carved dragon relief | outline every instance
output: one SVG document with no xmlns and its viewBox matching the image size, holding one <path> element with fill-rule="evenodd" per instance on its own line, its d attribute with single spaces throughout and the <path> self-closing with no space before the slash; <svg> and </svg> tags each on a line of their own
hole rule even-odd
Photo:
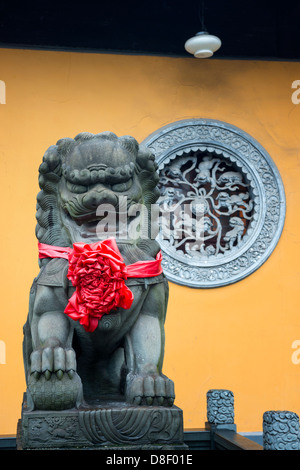
<svg viewBox="0 0 300 470">
<path fill-rule="evenodd" d="M 211 257 L 228 252 L 233 248 L 241 245 L 243 237 L 252 218 L 254 202 L 250 193 L 251 189 L 242 174 L 223 159 L 195 152 L 193 152 L 187 157 L 178 157 L 162 170 L 159 186 L 161 190 L 161 196 L 158 202 L 161 208 L 162 228 L 162 237 L 169 242 L 176 251 L 188 258 L 195 257 L 202 258 Z"/>
</svg>

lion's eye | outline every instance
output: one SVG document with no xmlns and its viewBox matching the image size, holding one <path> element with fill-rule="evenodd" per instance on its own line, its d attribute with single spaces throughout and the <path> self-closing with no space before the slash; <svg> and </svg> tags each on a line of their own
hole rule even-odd
<svg viewBox="0 0 300 470">
<path fill-rule="evenodd" d="M 128 181 L 120 183 L 113 184 L 111 187 L 112 190 L 115 191 L 121 192 L 129 190 L 131 187 L 133 182 L 132 179 L 129 179 Z"/>
<path fill-rule="evenodd" d="M 87 187 L 83 186 L 84 185 L 75 184 L 68 182 L 66 184 L 69 191 L 73 193 L 83 193 L 87 191 Z"/>
</svg>

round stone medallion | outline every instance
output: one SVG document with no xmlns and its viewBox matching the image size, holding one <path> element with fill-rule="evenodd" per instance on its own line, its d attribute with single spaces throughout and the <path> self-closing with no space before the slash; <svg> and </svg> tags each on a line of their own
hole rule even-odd
<svg viewBox="0 0 300 470">
<path fill-rule="evenodd" d="M 195 119 L 176 122 L 162 128 L 148 137 L 141 143 L 154 153 L 158 164 L 160 197 L 158 201 L 159 211 L 159 233 L 157 238 L 162 250 L 164 273 L 169 280 L 178 284 L 199 288 L 207 288 L 223 286 L 239 281 L 255 271 L 266 261 L 278 243 L 284 225 L 285 213 L 285 198 L 283 184 L 277 168 L 269 155 L 256 140 L 241 130 L 227 123 L 206 119 Z"/>
</svg>

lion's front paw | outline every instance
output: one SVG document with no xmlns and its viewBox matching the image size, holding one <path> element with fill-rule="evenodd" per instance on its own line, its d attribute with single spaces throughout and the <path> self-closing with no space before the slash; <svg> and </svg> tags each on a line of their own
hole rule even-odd
<svg viewBox="0 0 300 470">
<path fill-rule="evenodd" d="M 129 373 L 126 379 L 126 389 L 125 393 L 126 401 L 132 404 L 139 405 L 149 405 L 168 406 L 172 406 L 175 398 L 174 387 L 173 381 L 163 375 L 156 375 L 158 376 L 148 375 L 145 376 L 141 375 Z"/>
<path fill-rule="evenodd" d="M 75 353 L 73 349 L 66 349 L 59 347 L 46 347 L 46 348 L 34 351 L 31 355 L 31 368 L 27 383 L 27 388 L 30 398 L 30 406 L 32 409 L 49 410 L 60 410 L 72 408 L 81 404 L 83 400 L 82 385 L 81 380 L 76 371 L 76 364 Z"/>
<path fill-rule="evenodd" d="M 60 381 L 63 377 L 63 373 L 67 373 L 70 378 L 73 378 L 76 370 L 76 361 L 75 352 L 72 348 L 65 349 L 61 347 L 45 347 L 47 348 L 34 350 L 31 355 L 31 366 L 30 373 L 37 381 L 43 373 L 46 380 L 50 379 L 52 374 L 56 374 L 56 376 Z"/>
</svg>

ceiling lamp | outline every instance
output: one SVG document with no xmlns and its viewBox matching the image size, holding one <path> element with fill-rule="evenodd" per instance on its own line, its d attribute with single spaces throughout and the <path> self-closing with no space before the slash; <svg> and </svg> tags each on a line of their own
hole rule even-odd
<svg viewBox="0 0 300 470">
<path fill-rule="evenodd" d="M 197 58 L 206 58 L 211 57 L 214 53 L 216 51 L 220 48 L 221 44 L 221 40 L 217 37 L 213 35 L 211 35 L 207 32 L 203 31 L 198 33 L 193 37 L 189 39 L 185 42 L 185 47 L 186 51 L 192 54 Z"/>
<path fill-rule="evenodd" d="M 192 54 L 197 58 L 207 58 L 212 56 L 221 46 L 221 40 L 217 37 L 208 33 L 204 25 L 204 0 L 202 2 L 202 16 L 201 14 L 202 31 L 197 33 L 195 36 L 189 39 L 185 42 L 185 46 L 186 51 Z"/>
</svg>

